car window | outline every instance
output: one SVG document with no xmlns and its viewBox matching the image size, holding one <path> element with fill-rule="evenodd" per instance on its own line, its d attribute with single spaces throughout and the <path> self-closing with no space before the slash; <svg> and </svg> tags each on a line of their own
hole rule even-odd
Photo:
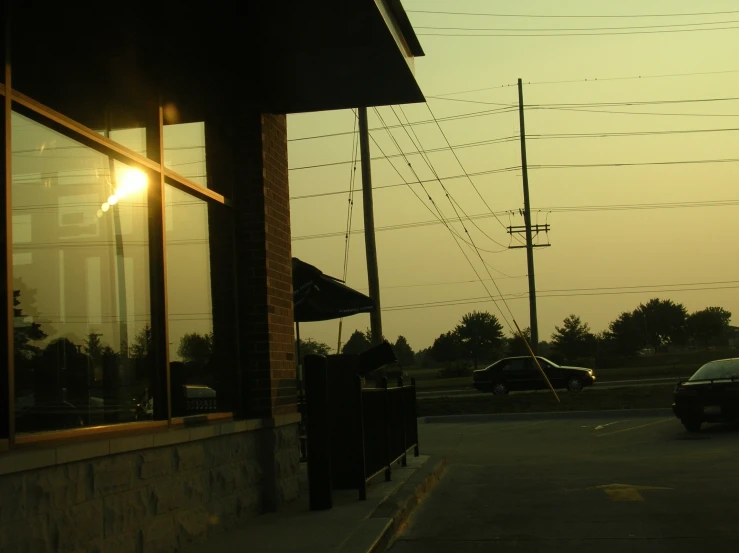
<svg viewBox="0 0 739 553">
<path fill-rule="evenodd" d="M 528 371 L 536 369 L 534 362 L 532 358 L 527 358 L 523 360 L 524 362 L 524 369 Z"/>
<path fill-rule="evenodd" d="M 520 371 L 524 370 L 524 360 L 519 358 L 517 359 L 510 359 L 507 363 L 504 369 L 507 372 L 511 372 Z"/>
<path fill-rule="evenodd" d="M 710 362 L 702 366 L 689 380 L 717 379 L 724 378 L 739 377 L 739 359 L 729 359 Z"/>
</svg>

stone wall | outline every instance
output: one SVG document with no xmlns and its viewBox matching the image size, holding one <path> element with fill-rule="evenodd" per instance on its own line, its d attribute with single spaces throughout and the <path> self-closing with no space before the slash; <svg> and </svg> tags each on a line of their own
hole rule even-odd
<svg viewBox="0 0 739 553">
<path fill-rule="evenodd" d="M 298 494 L 298 446 L 296 425 L 291 425 L 225 435 L 167 446 L 107 456 L 0 476 L 0 552 L 5 553 L 143 553 L 176 552 L 189 543 L 202 540 L 235 526 L 240 522 L 295 499 Z"/>
</svg>

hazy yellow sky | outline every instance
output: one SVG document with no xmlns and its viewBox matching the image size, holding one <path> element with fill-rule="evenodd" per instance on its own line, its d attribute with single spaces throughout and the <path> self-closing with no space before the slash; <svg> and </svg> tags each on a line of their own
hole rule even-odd
<svg viewBox="0 0 739 553">
<path fill-rule="evenodd" d="M 634 27 L 719 22 L 715 27 L 737 27 L 726 30 L 561 37 L 461 37 L 419 36 L 427 56 L 416 60 L 416 76 L 426 97 L 493 86 L 497 88 L 449 96 L 466 102 L 427 98 L 437 119 L 495 109 L 518 102 L 514 84 L 522 77 L 526 105 L 649 102 L 722 98 L 727 101 L 584 107 L 587 111 L 530 108 L 526 113 L 528 165 L 641 163 L 670 161 L 739 159 L 739 131 L 537 140 L 534 135 L 739 129 L 739 53 L 739 5 L 732 1 L 650 0 L 646 2 L 530 1 L 523 3 L 476 0 L 404 0 L 406 10 L 553 15 L 624 15 L 738 11 L 714 16 L 606 18 L 530 18 L 462 16 L 408 13 L 418 33 L 461 32 L 420 29 L 424 26 L 511 29 Z M 739 162 L 529 170 L 533 222 L 550 223 L 552 232 L 539 240 L 552 246 L 535 250 L 540 339 L 547 339 L 567 314 L 576 313 L 597 332 L 622 313 L 655 296 L 681 302 L 691 311 L 717 304 L 739 315 L 738 206 L 581 211 L 548 209 L 578 206 L 702 202 L 732 200 L 739 205 L 738 180 Z M 447 229 L 439 224 L 377 232 L 384 334 L 393 341 L 402 333 L 416 350 L 429 346 L 436 336 L 451 329 L 465 313 L 474 309 L 500 314 L 491 300 L 449 306 L 391 310 L 398 306 L 486 297 L 487 293 Z M 311 169 L 290 170 L 291 197 L 338 192 L 342 193 L 291 201 L 294 255 L 341 279 L 351 164 Z M 501 214 L 499 223 L 491 215 L 465 224 L 482 255 L 503 294 L 517 294 L 507 302 L 521 327 L 529 326 L 525 249 L 507 249 L 510 239 L 503 226 L 524 224 L 521 216 Z M 354 118 L 350 110 L 289 116 L 290 168 L 351 160 Z M 449 150 L 429 153 L 429 160 L 453 197 L 469 215 L 490 213 L 467 179 L 442 177 L 520 166 L 520 145 L 516 140 L 456 149 L 463 170 Z M 519 115 L 513 111 L 440 122 L 452 146 L 518 135 Z M 374 191 L 376 227 L 429 221 L 435 218 L 405 185 Z M 487 204 L 494 212 L 516 211 L 523 206 L 520 169 L 471 177 Z M 391 162 L 411 184 L 417 180 L 402 157 L 372 161 L 374 187 L 402 183 Z M 367 286 L 363 235 L 351 236 L 347 284 L 360 290 Z M 422 104 L 378 109 L 387 125 L 398 124 L 396 114 L 416 122 L 431 119 L 429 109 Z M 339 322 L 301 324 L 301 334 L 336 346 Z M 447 147 L 435 123 L 413 126 L 424 150 Z M 424 184 L 445 217 L 454 220 L 455 214 L 438 181 Z M 359 315 L 344 320 L 344 343 L 353 330 L 369 327 L 369 316 Z M 370 133 L 387 155 L 399 153 L 384 129 Z M 435 177 L 419 154 L 408 157 L 422 181 Z M 392 132 L 406 154 L 416 151 L 406 131 L 397 127 Z M 361 195 L 355 195 L 353 229 L 363 228 Z M 465 248 L 479 273 L 488 278 L 477 254 Z M 331 133 L 348 134 L 313 140 L 294 139 Z M 370 109 L 370 128 L 383 126 Z M 720 73 L 651 78 L 657 75 L 724 72 Z M 334 237 L 305 239 L 322 233 L 339 233 Z M 425 199 L 419 183 L 411 186 Z M 357 165 L 356 189 L 362 186 Z M 382 155 L 372 143 L 372 157 Z M 606 113 L 601 110 L 647 114 Z M 453 228 L 464 234 L 458 221 Z"/>
</svg>

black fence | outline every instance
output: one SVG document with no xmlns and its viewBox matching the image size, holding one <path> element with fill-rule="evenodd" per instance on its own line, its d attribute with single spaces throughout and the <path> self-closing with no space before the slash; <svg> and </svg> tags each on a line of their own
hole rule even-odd
<svg viewBox="0 0 739 553">
<path fill-rule="evenodd" d="M 411 378 L 411 385 L 404 387 L 402 378 L 398 379 L 397 387 L 389 388 L 387 379 L 383 378 L 379 388 L 363 388 L 359 378 L 356 385 L 357 401 L 357 415 L 359 426 L 359 431 L 354 438 L 357 442 L 355 447 L 360 450 L 361 456 L 358 473 L 355 477 L 361 500 L 366 498 L 366 483 L 384 471 L 386 482 L 391 479 L 392 465 L 399 462 L 404 467 L 407 463 L 407 453 L 412 447 L 415 456 L 419 456 L 416 410 L 415 378 Z"/>
<path fill-rule="evenodd" d="M 382 379 L 380 387 L 372 388 L 364 387 L 362 377 L 346 363 L 351 360 L 343 356 L 326 363 L 326 359 L 310 355 L 306 360 L 306 410 L 306 435 L 309 479 L 312 508 L 331 508 L 330 489 L 357 489 L 360 499 L 366 499 L 366 490 L 368 481 L 382 473 L 389 482 L 394 464 L 406 465 L 408 452 L 412 450 L 415 456 L 419 456 L 415 381 L 412 377 L 409 385 L 403 385 L 403 379 L 399 378 L 395 387 L 389 387 L 386 378 Z"/>
</svg>

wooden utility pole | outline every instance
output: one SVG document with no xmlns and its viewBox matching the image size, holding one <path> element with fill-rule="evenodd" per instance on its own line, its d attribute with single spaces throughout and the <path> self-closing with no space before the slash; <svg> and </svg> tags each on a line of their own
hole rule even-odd
<svg viewBox="0 0 739 553">
<path fill-rule="evenodd" d="M 375 235 L 372 188 L 369 143 L 369 133 L 366 107 L 359 107 L 358 112 L 362 182 L 364 227 L 365 245 L 370 299 L 374 300 L 375 310 L 370 315 L 372 342 L 374 346 L 382 343 L 383 339 L 381 316 L 381 309 L 379 277 Z"/>
<path fill-rule="evenodd" d="M 538 353 L 538 327 L 533 249 L 529 193 L 527 163 L 525 135 L 524 107 L 523 100 L 522 80 L 518 79 L 519 112 L 520 126 L 521 158 L 522 168 L 524 201 L 524 213 L 528 274 L 530 313 L 531 347 L 534 353 Z"/>
</svg>

